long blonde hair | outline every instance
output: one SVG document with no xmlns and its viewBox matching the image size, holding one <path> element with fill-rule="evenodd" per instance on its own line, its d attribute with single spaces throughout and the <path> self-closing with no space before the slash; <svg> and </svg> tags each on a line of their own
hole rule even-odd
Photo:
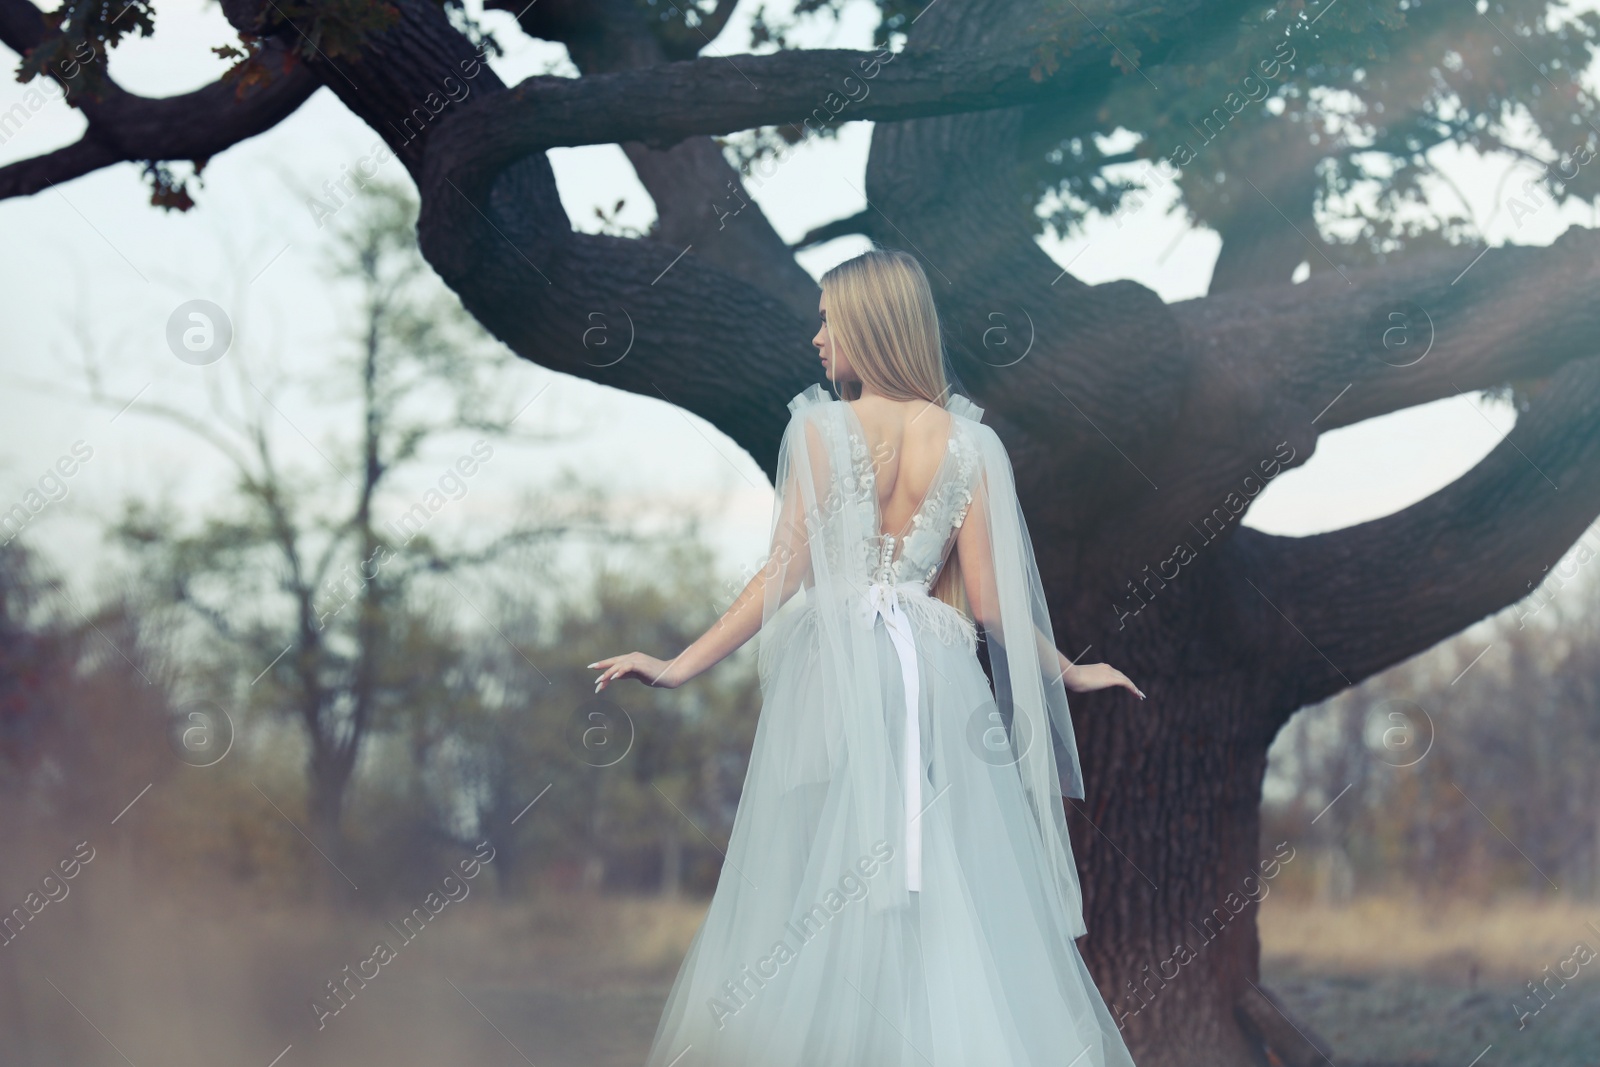
<svg viewBox="0 0 1600 1067">
<path fill-rule="evenodd" d="M 884 396 L 898 400 L 923 399 L 944 407 L 950 390 L 939 321 L 927 276 L 917 259 L 902 251 L 875 248 L 839 264 L 823 274 L 819 282 L 827 298 L 827 325 L 831 343 L 842 351 L 861 381 L 836 383 L 844 400 L 859 399 L 863 381 Z M 956 553 L 952 549 L 931 590 L 931 594 L 971 617 Z"/>
</svg>

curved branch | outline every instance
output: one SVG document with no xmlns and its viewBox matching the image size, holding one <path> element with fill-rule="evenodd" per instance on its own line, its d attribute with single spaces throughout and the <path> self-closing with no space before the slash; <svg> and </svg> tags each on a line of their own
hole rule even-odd
<svg viewBox="0 0 1600 1067">
<path fill-rule="evenodd" d="M 1570 363 L 1547 381 L 1508 436 L 1471 470 L 1443 489 L 1393 515 L 1325 534 L 1299 538 L 1255 535 L 1244 571 L 1277 611 L 1267 610 L 1283 654 L 1274 671 L 1289 689 L 1280 707 L 1293 709 L 1316 701 L 1407 658 L 1524 597 L 1600 514 L 1600 356 Z"/>
<path fill-rule="evenodd" d="M 53 185 L 62 183 L 127 160 L 126 156 L 84 135 L 78 141 L 41 155 L 0 166 L 0 198 L 32 195 Z"/>
<path fill-rule="evenodd" d="M 790 247 L 796 249 L 802 249 L 840 237 L 868 233 L 872 232 L 872 222 L 875 212 L 867 209 L 848 217 L 837 219 L 816 227 L 804 235 Z"/>
<path fill-rule="evenodd" d="M 20 55 L 24 54 L 43 40 L 48 30 L 43 14 L 31 0 L 0 0 L 0 41 Z"/>
<path fill-rule="evenodd" d="M 1166 369 L 1185 383 L 1182 407 L 1174 414 L 1170 434 L 1186 444 L 1139 460 L 1140 470 L 1162 489 L 1125 498 L 1109 551 L 1125 553 L 1135 569 L 1147 559 L 1166 557 L 1175 543 L 1189 536 L 1190 524 L 1215 513 L 1217 502 L 1238 491 L 1266 460 L 1290 469 L 1310 459 L 1322 432 L 1390 412 L 1516 380 L 1540 379 L 1595 354 L 1600 312 L 1591 295 L 1600 282 L 1600 233 L 1574 228 L 1550 247 L 1493 249 L 1474 265 L 1470 250 L 1314 277 L 1303 284 L 1227 293 L 1171 305 L 1166 310 L 1186 339 L 1180 361 Z M 1138 486 L 1127 462 L 1107 469 L 1118 484 Z M 1122 434 L 1114 409 L 1099 424 L 1110 435 Z M 1250 531 L 1236 529 L 1225 536 L 1246 537 Z M 1100 374 L 1121 373 L 1112 365 Z"/>
<path fill-rule="evenodd" d="M 524 80 L 508 92 L 477 100 L 444 122 L 434 136 L 460 157 L 461 170 L 492 174 L 519 158 L 549 148 L 632 141 L 663 149 L 696 134 L 724 134 L 766 125 L 819 126 L 840 121 L 879 121 L 1002 108 L 1077 91 L 1082 81 L 1102 79 L 1103 73 L 1092 62 L 1074 63 L 1057 76 L 1035 80 L 1036 47 L 1026 42 L 987 49 L 876 52 L 836 49 L 793 50 L 761 55 L 703 58 L 642 69 L 590 75 L 578 79 L 538 76 Z"/>
<path fill-rule="evenodd" d="M 656 207 L 656 221 L 650 236 L 676 248 L 694 247 L 705 261 L 768 291 L 806 321 L 816 313 L 816 284 L 798 263 L 759 205 L 747 195 L 744 175 L 730 163 L 714 137 L 696 135 L 662 151 L 631 140 L 620 145 Z M 630 8 L 621 13 L 590 4 L 577 13 L 588 17 L 581 29 L 568 17 L 569 55 L 585 76 L 658 66 L 672 59 L 691 58 L 698 48 L 677 55 L 660 21 L 641 9 Z M 563 12 L 551 7 L 541 18 L 559 21 Z M 724 0 L 723 18 L 732 6 Z"/>
<path fill-rule="evenodd" d="M 218 81 L 189 93 L 167 98 L 149 98 L 126 92 L 108 81 L 106 93 L 98 100 L 82 99 L 74 103 L 88 119 L 88 127 L 78 142 L 45 154 L 0 167 L 0 198 L 28 195 L 116 163 L 135 160 L 192 160 L 201 162 L 234 145 L 275 127 L 309 98 L 321 84 L 312 72 L 294 61 L 284 70 L 288 54 L 282 44 L 267 42 L 262 60 L 275 73 L 266 85 L 240 94 L 232 82 Z M 2 0 L 0 6 L 10 12 L 4 22 L 9 27 L 18 20 L 14 14 L 17 3 L 32 7 L 26 0 Z"/>
<path fill-rule="evenodd" d="M 1292 419 L 1324 432 L 1405 408 L 1523 378 L 1538 378 L 1594 353 L 1593 338 L 1600 329 L 1600 306 L 1592 298 L 1600 282 L 1600 232 L 1573 226 L 1548 247 L 1507 246 L 1426 254 L 1391 264 L 1316 276 L 1302 284 L 1223 294 L 1172 305 L 1172 314 L 1239 379 L 1257 382 Z"/>
<path fill-rule="evenodd" d="M 730 164 L 712 137 L 695 137 L 666 150 L 651 149 L 632 141 L 621 146 L 656 206 L 657 216 L 653 238 L 675 248 L 693 247 L 709 263 L 768 291 L 803 322 L 815 318 L 818 292 L 815 281 L 807 274 L 752 196 L 739 171 Z"/>
<path fill-rule="evenodd" d="M 1130 77 L 1125 52 L 1078 7 L 1065 33 L 1054 32 L 1062 13 L 1037 2 L 1026 6 L 998 4 L 981 35 L 971 31 L 974 12 L 964 10 L 956 32 L 930 37 L 925 22 L 904 52 L 821 49 L 787 50 L 769 54 L 708 57 L 647 67 L 586 74 L 581 78 L 532 77 L 507 92 L 492 92 L 446 114 L 429 138 L 449 156 L 452 180 L 481 183 L 522 157 L 554 147 L 633 142 L 664 149 L 695 135 L 724 134 L 761 126 L 818 127 L 849 121 L 886 121 L 1002 109 L 1028 103 L 1072 101 L 1074 108 Z M 1147 64 L 1180 50 L 1198 21 L 1228 28 L 1242 0 L 1202 12 L 1199 0 L 1186 0 L 1178 6 L 1121 11 L 1118 3 L 1090 5 L 1100 19 L 1116 17 L 1123 42 L 1138 38 Z M 521 13 L 524 28 L 604 56 L 616 48 L 591 7 L 568 0 L 548 0 Z M 719 4 L 715 18 L 723 17 L 732 4 Z"/>
</svg>

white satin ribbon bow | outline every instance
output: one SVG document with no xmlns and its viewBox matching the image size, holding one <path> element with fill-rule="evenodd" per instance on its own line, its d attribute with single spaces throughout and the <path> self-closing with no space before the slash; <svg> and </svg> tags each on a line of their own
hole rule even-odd
<svg viewBox="0 0 1600 1067">
<path fill-rule="evenodd" d="M 900 603 L 900 598 L 905 595 L 928 596 L 927 591 L 917 582 L 886 583 L 873 581 L 867 588 L 867 622 L 870 627 L 882 616 L 900 663 L 905 701 L 903 754 L 901 778 L 903 782 L 907 865 L 906 887 L 908 891 L 921 891 L 922 837 L 919 822 L 921 813 L 923 772 L 920 745 L 919 706 L 920 684 L 913 628 Z"/>
</svg>

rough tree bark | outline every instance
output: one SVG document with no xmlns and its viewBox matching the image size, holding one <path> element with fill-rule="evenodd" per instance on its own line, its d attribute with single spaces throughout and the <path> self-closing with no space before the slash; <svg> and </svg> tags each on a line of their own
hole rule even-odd
<svg viewBox="0 0 1600 1067">
<path fill-rule="evenodd" d="M 360 59 L 305 68 L 395 148 L 421 192 L 420 242 L 427 259 L 488 329 L 522 356 L 547 367 L 678 404 L 712 421 L 772 473 L 787 399 L 816 376 L 809 343 L 815 292 L 753 204 L 726 230 L 708 204 L 736 177 L 708 137 L 760 125 L 800 124 L 832 95 L 851 97 L 840 118 L 876 120 L 863 213 L 847 225 L 919 255 L 935 285 L 955 367 L 1010 449 L 1063 650 L 1118 664 L 1151 695 L 1144 706 L 1113 690 L 1072 701 L 1089 796 L 1068 811 L 1089 912 L 1084 951 L 1142 1066 L 1262 1063 L 1263 1045 L 1290 1063 L 1318 1059 L 1260 987 L 1255 913 L 1232 909 L 1262 857 L 1258 815 L 1266 749 L 1291 713 L 1421 651 L 1518 598 L 1600 512 L 1600 309 L 1595 235 L 1575 228 L 1550 248 L 1427 254 L 1390 267 L 1318 273 L 1301 286 L 1281 284 L 1303 253 L 1281 228 L 1241 214 L 1210 297 L 1171 305 L 1131 281 L 1087 286 L 1049 260 L 1019 217 L 1008 177 L 1042 128 L 1060 136 L 1130 71 L 1101 27 L 1115 13 L 1120 35 L 1140 35 L 1140 64 L 1182 63 L 1186 47 L 1227 29 L 1243 4 L 1091 5 L 1059 71 L 1034 81 L 1027 37 L 1051 12 L 1038 0 L 970 0 L 924 7 L 903 51 L 865 77 L 872 54 L 835 51 L 695 60 L 696 43 L 653 30 L 622 0 L 544 0 L 521 13 L 527 32 L 566 43 L 584 78 L 535 78 L 508 90 L 432 2 L 396 0 L 400 24 L 370 38 Z M 1306 462 L 1325 430 L 1513 379 L 1536 383 L 1512 433 L 1466 476 L 1397 514 L 1316 537 L 1276 537 L 1240 527 L 1248 503 L 1274 474 Z M 571 232 L 543 148 L 621 141 L 659 209 L 658 235 L 639 241 Z M 0 189 L 12 196 L 106 164 L 78 147 L 0 169 Z M 250 135 L 267 103 L 192 97 L 186 114 L 231 143 Z M 121 158 L 162 157 L 170 129 L 122 138 L 93 115 L 86 141 L 115 143 Z M 19 51 L 39 29 L 29 0 L 0 0 L 0 35 Z M 598 321 L 629 344 L 619 363 L 584 348 Z M 248 29 L 258 0 L 225 0 L 230 21 Z M 274 87 L 279 107 L 306 89 L 298 68 Z M 1422 360 L 1398 359 L 1386 341 L 1399 328 Z M 466 101 L 432 109 L 453 81 L 471 86 Z M 127 122 L 148 122 L 157 102 L 126 101 Z"/>
</svg>

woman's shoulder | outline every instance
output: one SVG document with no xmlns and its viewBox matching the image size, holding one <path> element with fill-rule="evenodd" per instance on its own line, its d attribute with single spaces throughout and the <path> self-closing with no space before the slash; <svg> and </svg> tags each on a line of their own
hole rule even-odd
<svg viewBox="0 0 1600 1067">
<path fill-rule="evenodd" d="M 829 444 L 825 442 L 842 442 L 845 431 L 845 420 L 838 412 L 842 411 L 844 402 L 834 396 L 822 385 L 814 384 L 797 394 L 788 403 L 790 417 L 783 434 L 784 442 L 794 442 L 793 446 L 786 445 L 781 447 L 799 447 L 799 442 L 805 440 L 814 454 L 818 449 L 830 452 L 842 447 L 842 443 Z"/>
<path fill-rule="evenodd" d="M 817 406 L 843 402 L 835 397 L 820 384 L 814 383 L 794 396 L 788 403 L 788 409 L 792 415 L 799 415 L 803 412 L 819 407 Z"/>
<path fill-rule="evenodd" d="M 819 383 L 814 383 L 795 395 L 787 404 L 792 416 L 807 412 L 847 404 L 844 400 L 836 396 Z M 965 395 L 951 393 L 943 406 L 951 415 L 960 417 L 974 423 L 982 423 L 984 409 Z"/>
<path fill-rule="evenodd" d="M 850 402 L 836 396 L 822 384 L 812 384 L 794 396 L 787 406 L 791 416 L 784 434 L 785 439 L 798 441 L 804 431 L 814 448 L 843 449 L 861 424 L 859 415 L 848 417 Z M 997 452 L 1004 457 L 1004 447 L 994 429 L 983 421 L 984 409 L 964 395 L 951 394 L 943 405 L 950 417 L 951 449 L 974 455 L 983 463 Z"/>
<path fill-rule="evenodd" d="M 790 436 L 800 433 L 802 427 L 810 426 L 812 441 L 818 440 L 818 432 L 824 439 L 836 437 L 830 428 L 836 424 L 842 428 L 845 421 L 838 413 L 843 409 L 844 401 L 834 396 L 821 384 L 812 384 L 789 401 L 788 408 L 791 414 L 784 436 Z"/>
<path fill-rule="evenodd" d="M 968 397 L 960 394 L 951 393 L 946 402 L 945 407 L 953 416 L 958 416 L 971 422 L 982 424 L 984 409 Z"/>
</svg>

